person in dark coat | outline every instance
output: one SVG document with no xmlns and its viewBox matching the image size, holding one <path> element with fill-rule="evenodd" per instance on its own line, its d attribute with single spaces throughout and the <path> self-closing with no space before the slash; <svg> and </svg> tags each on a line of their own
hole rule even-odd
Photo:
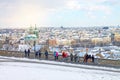
<svg viewBox="0 0 120 80">
<path fill-rule="evenodd" d="M 42 54 L 40 49 L 38 53 L 39 57 L 40 58 L 41 58 L 41 54 Z"/>
<path fill-rule="evenodd" d="M 36 59 L 38 55 L 38 51 L 36 51 L 35 53 L 35 57 Z"/>
<path fill-rule="evenodd" d="M 28 58 L 30 54 L 30 49 L 28 49 Z"/>
<path fill-rule="evenodd" d="M 94 55 L 92 55 L 92 58 L 91 56 L 92 59 L 93 64 L 94 62 Z"/>
<path fill-rule="evenodd" d="M 27 57 L 27 52 L 25 48 L 24 54 L 25 52 L 25 57 Z"/>
<path fill-rule="evenodd" d="M 88 58 L 91 59 L 91 55 L 88 55 Z"/>
<path fill-rule="evenodd" d="M 71 52 L 70 56 L 70 60 L 73 61 L 73 54 Z"/>
<path fill-rule="evenodd" d="M 77 60 L 77 54 L 75 54 L 74 57 L 74 62 L 78 61 Z"/>
<path fill-rule="evenodd" d="M 46 49 L 45 54 L 45 59 L 48 59 L 48 51 Z"/>
<path fill-rule="evenodd" d="M 87 63 L 88 58 L 88 54 L 87 53 L 84 55 L 84 59 L 83 63 Z"/>
</svg>

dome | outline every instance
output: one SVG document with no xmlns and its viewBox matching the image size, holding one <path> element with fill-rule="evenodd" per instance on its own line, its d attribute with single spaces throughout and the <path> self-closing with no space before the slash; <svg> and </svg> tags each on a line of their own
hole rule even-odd
<svg viewBox="0 0 120 80">
<path fill-rule="evenodd" d="M 33 34 L 29 35 L 28 35 L 23 38 L 26 40 L 36 40 L 37 38 L 37 36 Z"/>
</svg>

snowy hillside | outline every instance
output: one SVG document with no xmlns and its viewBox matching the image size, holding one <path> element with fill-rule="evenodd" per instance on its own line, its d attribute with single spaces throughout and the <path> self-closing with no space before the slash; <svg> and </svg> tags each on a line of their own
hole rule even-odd
<svg viewBox="0 0 120 80">
<path fill-rule="evenodd" d="M 17 58 L 10 58 L 0 57 L 0 80 L 119 80 L 120 78 L 120 73 L 116 71 L 120 71 L 120 69 L 108 68 L 103 67 L 99 67 L 83 65 L 66 63 L 50 61 L 40 60 L 42 61 L 36 60 L 25 59 Z M 59 66 L 62 65 L 71 65 L 74 67 L 64 66 Z M 82 68 L 77 68 L 73 66 L 78 66 Z M 58 65 L 49 65 L 51 64 L 60 64 Z M 38 63 L 41 62 L 46 63 L 46 64 Z M 27 61 L 32 61 L 30 62 L 25 62 Z M 86 69 L 84 68 L 81 67 L 86 67 Z M 15 60 L 19 60 L 19 61 L 15 61 Z M 19 62 L 20 60 L 22 62 Z M 50 64 L 47 64 L 48 62 Z M 39 62 L 37 63 L 34 62 Z"/>
</svg>

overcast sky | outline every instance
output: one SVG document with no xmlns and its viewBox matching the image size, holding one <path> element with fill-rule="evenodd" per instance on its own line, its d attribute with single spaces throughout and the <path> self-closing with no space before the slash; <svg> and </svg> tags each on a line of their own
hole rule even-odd
<svg viewBox="0 0 120 80">
<path fill-rule="evenodd" d="M 28 27 L 35 24 L 38 26 L 51 26 L 55 27 L 64 26 L 85 26 L 93 26 L 112 25 L 120 25 L 120 0 L 0 0 L 0 27 Z"/>
</svg>

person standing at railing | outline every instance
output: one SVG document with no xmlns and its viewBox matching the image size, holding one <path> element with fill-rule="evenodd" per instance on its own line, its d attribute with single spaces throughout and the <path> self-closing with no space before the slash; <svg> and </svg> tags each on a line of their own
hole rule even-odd
<svg viewBox="0 0 120 80">
<path fill-rule="evenodd" d="M 39 50 L 35 52 L 35 58 L 41 58 L 41 50 Z"/>
<path fill-rule="evenodd" d="M 65 61 L 68 61 L 68 52 L 65 52 Z"/>
<path fill-rule="evenodd" d="M 45 59 L 48 59 L 48 51 L 46 49 L 45 54 Z"/>
<path fill-rule="evenodd" d="M 70 59 L 73 63 L 73 57 L 74 57 L 72 53 L 70 53 Z"/>
<path fill-rule="evenodd" d="M 62 55 L 63 60 L 61 61 L 65 61 L 65 57 L 66 55 L 64 51 L 63 50 Z"/>
<path fill-rule="evenodd" d="M 93 64 L 94 62 L 94 55 L 92 55 L 92 58 L 91 56 L 92 59 Z"/>
<path fill-rule="evenodd" d="M 24 54 L 25 52 L 25 57 L 27 57 L 27 52 L 25 48 Z"/>
<path fill-rule="evenodd" d="M 56 51 L 54 51 L 53 54 L 55 61 L 56 59 Z"/>
<path fill-rule="evenodd" d="M 27 53 L 28 55 L 26 56 L 30 57 L 30 49 L 29 48 Z"/>
<path fill-rule="evenodd" d="M 74 56 L 74 62 L 77 62 L 77 52 Z"/>
<path fill-rule="evenodd" d="M 59 56 L 58 52 L 56 52 L 56 60 L 58 60 L 58 56 Z"/>
<path fill-rule="evenodd" d="M 88 55 L 87 52 L 84 56 L 84 58 L 83 63 L 87 63 L 88 57 Z"/>
<path fill-rule="evenodd" d="M 38 55 L 38 51 L 36 51 L 35 53 L 35 57 L 36 59 Z"/>
<path fill-rule="evenodd" d="M 41 58 L 41 54 L 42 54 L 40 49 L 38 52 L 39 58 Z"/>
</svg>

